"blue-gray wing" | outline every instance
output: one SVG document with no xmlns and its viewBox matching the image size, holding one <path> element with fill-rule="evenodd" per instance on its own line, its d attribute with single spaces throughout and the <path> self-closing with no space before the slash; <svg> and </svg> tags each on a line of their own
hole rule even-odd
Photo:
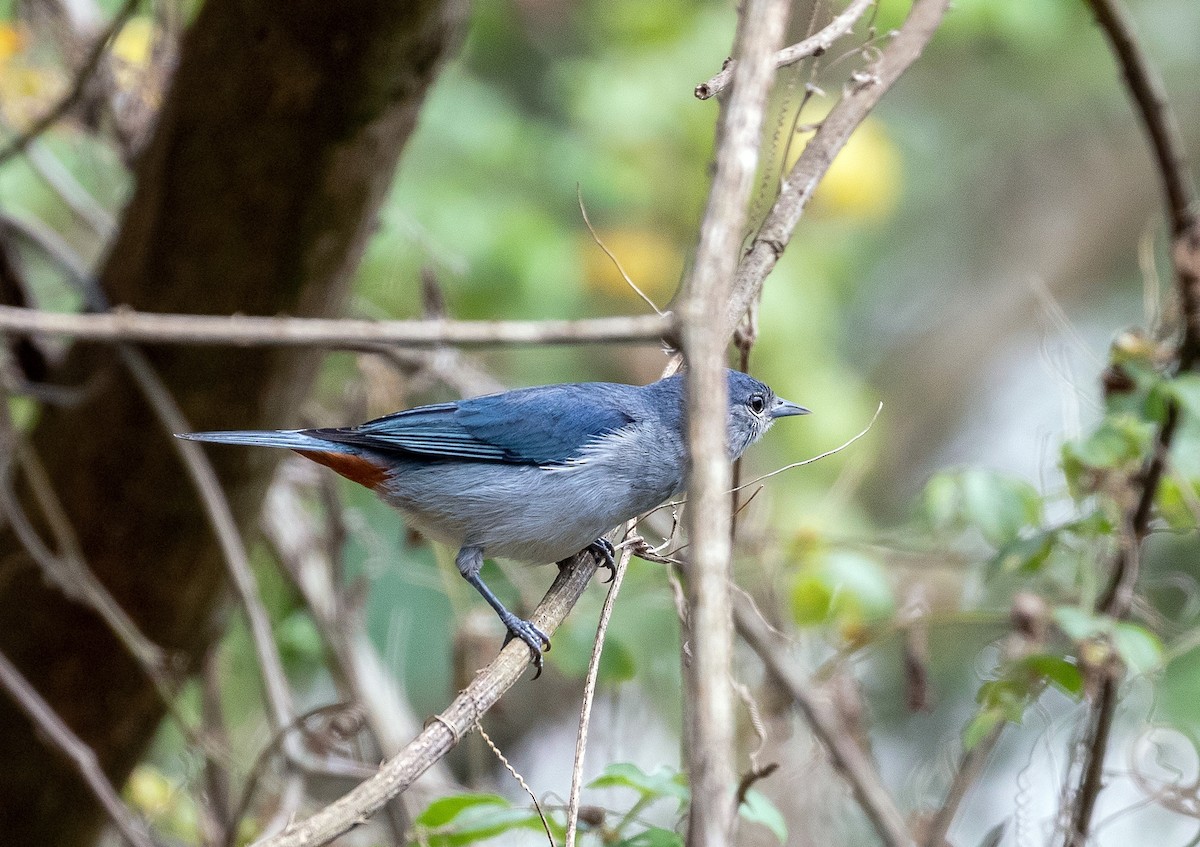
<svg viewBox="0 0 1200 847">
<path fill-rule="evenodd" d="M 629 425 L 635 420 L 629 409 L 635 408 L 637 387 L 603 383 L 589 383 L 528 388 L 451 403 L 425 406 L 389 415 L 352 428 L 308 431 L 327 440 L 351 444 L 384 452 L 401 452 L 429 458 L 486 461 L 525 464 L 549 464 L 577 457 L 588 442 Z"/>
</svg>

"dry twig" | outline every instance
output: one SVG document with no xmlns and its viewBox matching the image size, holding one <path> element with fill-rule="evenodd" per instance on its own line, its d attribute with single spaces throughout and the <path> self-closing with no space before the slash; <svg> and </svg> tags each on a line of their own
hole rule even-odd
<svg viewBox="0 0 1200 847">
<path fill-rule="evenodd" d="M 305 347 L 370 351 L 382 346 L 433 347 L 445 345 L 476 347 L 527 344 L 554 345 L 568 344 L 657 343 L 671 340 L 675 332 L 670 316 L 649 315 L 575 320 L 507 321 L 413 320 L 373 321 L 369 320 L 249 316 L 239 315 L 221 316 L 145 313 L 119 308 L 99 315 L 51 312 L 0 305 L 0 331 L 17 335 L 66 336 L 88 341 L 168 344 L 206 346 Z"/>
<path fill-rule="evenodd" d="M 901 75 L 920 55 L 933 36 L 949 4 L 949 0 L 916 0 L 905 22 L 882 50 L 877 61 L 859 76 L 860 80 L 828 114 L 802 152 L 784 181 L 777 200 L 738 266 L 728 307 L 723 320 L 723 331 L 731 336 L 752 302 L 758 299 L 764 281 L 782 254 L 816 186 L 852 133 Z"/>
<path fill-rule="evenodd" d="M 378 773 L 342 797 L 305 820 L 294 823 L 284 832 L 261 843 L 258 847 L 314 847 L 326 844 L 374 814 L 389 800 L 403 792 L 435 762 L 444 757 L 457 743 L 520 677 L 533 661 L 528 648 L 517 639 L 507 645 L 491 663 L 478 674 L 474 681 L 401 752 L 383 765 Z M 598 566 L 598 561 L 589 554 L 579 554 L 560 574 L 530 619 L 542 630 L 552 634 L 582 594 Z"/>
<path fill-rule="evenodd" d="M 856 23 L 875 2 L 875 0 L 852 0 L 845 10 L 821 30 L 799 42 L 777 52 L 775 56 L 776 69 L 796 63 L 806 58 L 821 56 L 837 41 L 850 32 Z M 694 93 L 697 99 L 706 100 L 720 94 L 732 80 L 736 62 L 729 59 L 718 73 L 707 81 L 696 86 Z"/>
<path fill-rule="evenodd" d="M 806 680 L 802 679 L 765 622 L 743 601 L 737 601 L 734 608 L 735 623 L 739 634 L 757 654 L 799 708 L 813 732 L 828 752 L 832 763 L 849 784 L 859 804 L 873 825 L 882 842 L 889 847 L 904 847 L 913 843 L 904 818 L 883 783 L 874 764 L 849 732 L 845 731 L 835 710 L 827 703 L 814 696 Z"/>
<path fill-rule="evenodd" d="M 571 787 L 568 802 L 565 847 L 575 847 L 577 826 L 579 813 L 584 761 L 592 706 L 596 688 L 601 657 L 611 613 L 624 578 L 632 553 L 632 546 L 622 546 L 618 557 L 614 574 L 602 607 L 586 678 L 573 766 Z M 625 526 L 627 539 L 632 530 L 633 521 Z"/>
</svg>

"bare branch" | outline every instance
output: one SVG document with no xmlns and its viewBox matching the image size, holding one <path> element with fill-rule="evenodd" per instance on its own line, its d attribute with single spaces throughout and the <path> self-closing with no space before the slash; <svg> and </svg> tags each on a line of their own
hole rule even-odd
<svg viewBox="0 0 1200 847">
<path fill-rule="evenodd" d="M 949 0 L 916 0 L 906 20 L 870 68 L 857 76 L 857 81 L 825 118 L 798 158 L 782 185 L 779 197 L 739 265 L 734 279 L 733 290 L 724 319 L 724 331 L 732 335 L 751 303 L 758 299 L 763 283 L 783 252 L 816 186 L 852 133 L 901 75 L 921 54 L 936 30 L 949 4 Z"/>
<path fill-rule="evenodd" d="M 1087 0 L 1110 44 L 1145 127 L 1164 188 L 1164 200 L 1174 242 L 1172 251 L 1177 291 L 1182 307 L 1185 328 L 1176 353 L 1176 368 L 1181 371 L 1192 370 L 1200 358 L 1200 223 L 1197 219 L 1197 199 L 1179 132 L 1162 84 L 1142 50 L 1127 11 L 1118 0 Z M 1138 576 L 1141 545 L 1147 534 L 1157 492 L 1182 415 L 1178 402 L 1170 401 L 1150 454 L 1130 484 L 1135 506 L 1127 511 L 1118 548 L 1113 558 L 1108 585 L 1096 604 L 1096 611 L 1119 619 L 1128 616 Z M 1119 671 L 1108 668 L 1092 703 L 1083 742 L 1084 756 L 1066 838 L 1067 847 L 1081 847 L 1088 839 L 1092 814 L 1102 786 L 1103 765 L 1118 696 Z"/>
<path fill-rule="evenodd" d="M 775 56 L 775 69 L 790 65 L 810 57 L 821 56 L 837 41 L 849 33 L 857 22 L 876 0 L 852 0 L 845 10 L 820 31 L 795 44 L 778 51 Z M 694 93 L 697 99 L 704 100 L 712 98 L 724 91 L 732 79 L 736 62 L 729 59 L 720 71 L 706 82 L 696 86 Z"/>
<path fill-rule="evenodd" d="M 586 678 L 575 750 L 571 787 L 568 802 L 565 847 L 575 847 L 582 785 L 583 769 L 592 706 L 597 683 L 600 661 L 606 634 L 613 607 L 621 587 L 632 552 L 632 546 L 623 546 L 620 551 L 610 586 L 602 607 Z M 627 538 L 633 530 L 633 521 L 624 527 Z"/>
<path fill-rule="evenodd" d="M 218 316 L 142 313 L 119 308 L 105 314 L 70 314 L 0 306 L 0 331 L 21 335 L 61 335 L 89 341 L 268 347 L 308 347 L 369 350 L 384 345 L 419 347 L 454 345 L 469 347 L 527 344 L 552 345 L 594 343 L 660 343 L 674 334 L 671 318 L 652 315 L 571 320 L 515 321 L 403 320 L 385 321 L 284 317 Z"/>
<path fill-rule="evenodd" d="M 20 709 L 30 718 L 48 744 L 70 760 L 125 841 L 132 847 L 154 847 L 154 842 L 144 824 L 124 804 L 102 769 L 93 750 L 75 735 L 50 706 L 31 686 L 4 654 L 0 652 L 0 683 Z"/>
<path fill-rule="evenodd" d="M 814 696 L 807 680 L 802 679 L 765 622 L 743 600 L 734 604 L 735 623 L 739 634 L 759 656 L 768 670 L 786 690 L 802 713 L 814 734 L 829 753 L 832 763 L 849 784 L 857 801 L 870 820 L 881 840 L 888 847 L 904 847 L 913 843 L 903 816 L 884 785 L 874 764 L 850 733 L 844 731 L 836 711 L 827 703 Z"/>
<path fill-rule="evenodd" d="M 387 801 L 403 792 L 435 762 L 444 757 L 457 743 L 521 676 L 531 663 L 530 650 L 518 640 L 513 640 L 499 654 L 445 710 L 429 723 L 421 733 L 399 754 L 384 764 L 378 773 L 342 797 L 305 820 L 293 824 L 283 833 L 260 843 L 259 847 L 314 847 L 328 843 L 379 810 Z M 599 562 L 590 554 L 579 554 L 563 569 L 531 619 L 541 629 L 552 634 L 578 600 L 597 568 Z"/>
<path fill-rule="evenodd" d="M 691 661 L 684 661 L 687 689 L 683 739 L 692 794 L 687 841 L 694 847 L 728 844 L 734 822 L 734 704 L 732 668 L 732 618 L 729 585 L 732 550 L 730 503 L 731 466 L 726 443 L 728 395 L 724 356 L 730 333 L 715 319 L 728 296 L 729 284 L 746 225 L 748 200 L 757 166 L 766 102 L 773 76 L 773 55 L 782 41 L 789 5 L 781 0 L 748 0 L 741 8 L 735 52 L 741 61 L 734 71 L 734 88 L 719 125 L 715 172 L 703 221 L 695 263 L 682 288 L 681 309 L 683 351 L 689 366 L 685 376 L 687 403 L 687 447 L 689 456 L 687 529 L 692 552 L 686 582 L 690 627 Z"/>
</svg>

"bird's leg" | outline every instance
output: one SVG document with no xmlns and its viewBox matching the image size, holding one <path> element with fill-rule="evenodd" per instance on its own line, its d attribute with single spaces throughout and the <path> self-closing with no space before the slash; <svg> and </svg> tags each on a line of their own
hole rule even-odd
<svg viewBox="0 0 1200 847">
<path fill-rule="evenodd" d="M 510 612 L 481 579 L 480 574 L 484 559 L 482 547 L 463 547 L 456 556 L 456 564 L 461 574 L 479 593 L 496 612 L 510 633 L 509 638 L 516 637 L 522 640 L 530 649 L 536 669 L 535 679 L 541 674 L 543 666 L 542 651 L 548 651 L 551 647 L 549 636 L 531 622 L 523 619 Z"/>
<path fill-rule="evenodd" d="M 597 558 L 599 567 L 606 568 L 609 572 L 609 578 L 604 582 L 612 582 L 616 574 L 615 549 L 606 537 L 602 536 L 591 543 L 585 549 L 590 552 Z"/>
<path fill-rule="evenodd" d="M 609 570 L 609 577 L 605 582 L 612 582 L 616 574 L 615 547 L 604 537 L 599 537 L 580 552 L 590 552 L 598 561 L 598 568 L 603 568 Z M 561 572 L 573 559 L 569 558 L 556 562 Z"/>
</svg>

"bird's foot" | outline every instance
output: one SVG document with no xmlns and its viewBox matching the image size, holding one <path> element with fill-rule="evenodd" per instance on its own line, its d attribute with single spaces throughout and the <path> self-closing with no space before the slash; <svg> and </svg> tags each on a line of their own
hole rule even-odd
<svg viewBox="0 0 1200 847">
<path fill-rule="evenodd" d="M 549 636 L 534 624 L 511 613 L 501 616 L 502 622 L 507 626 L 508 634 L 503 644 L 507 645 L 514 637 L 523 641 L 530 648 L 533 663 L 536 667 L 535 680 L 541 675 L 544 663 L 543 654 L 551 649 L 551 644 Z"/>
<path fill-rule="evenodd" d="M 600 537 L 584 548 L 593 554 L 599 561 L 598 567 L 606 568 L 609 572 L 609 578 L 604 582 L 612 582 L 616 574 L 615 547 L 604 537 Z"/>
</svg>

